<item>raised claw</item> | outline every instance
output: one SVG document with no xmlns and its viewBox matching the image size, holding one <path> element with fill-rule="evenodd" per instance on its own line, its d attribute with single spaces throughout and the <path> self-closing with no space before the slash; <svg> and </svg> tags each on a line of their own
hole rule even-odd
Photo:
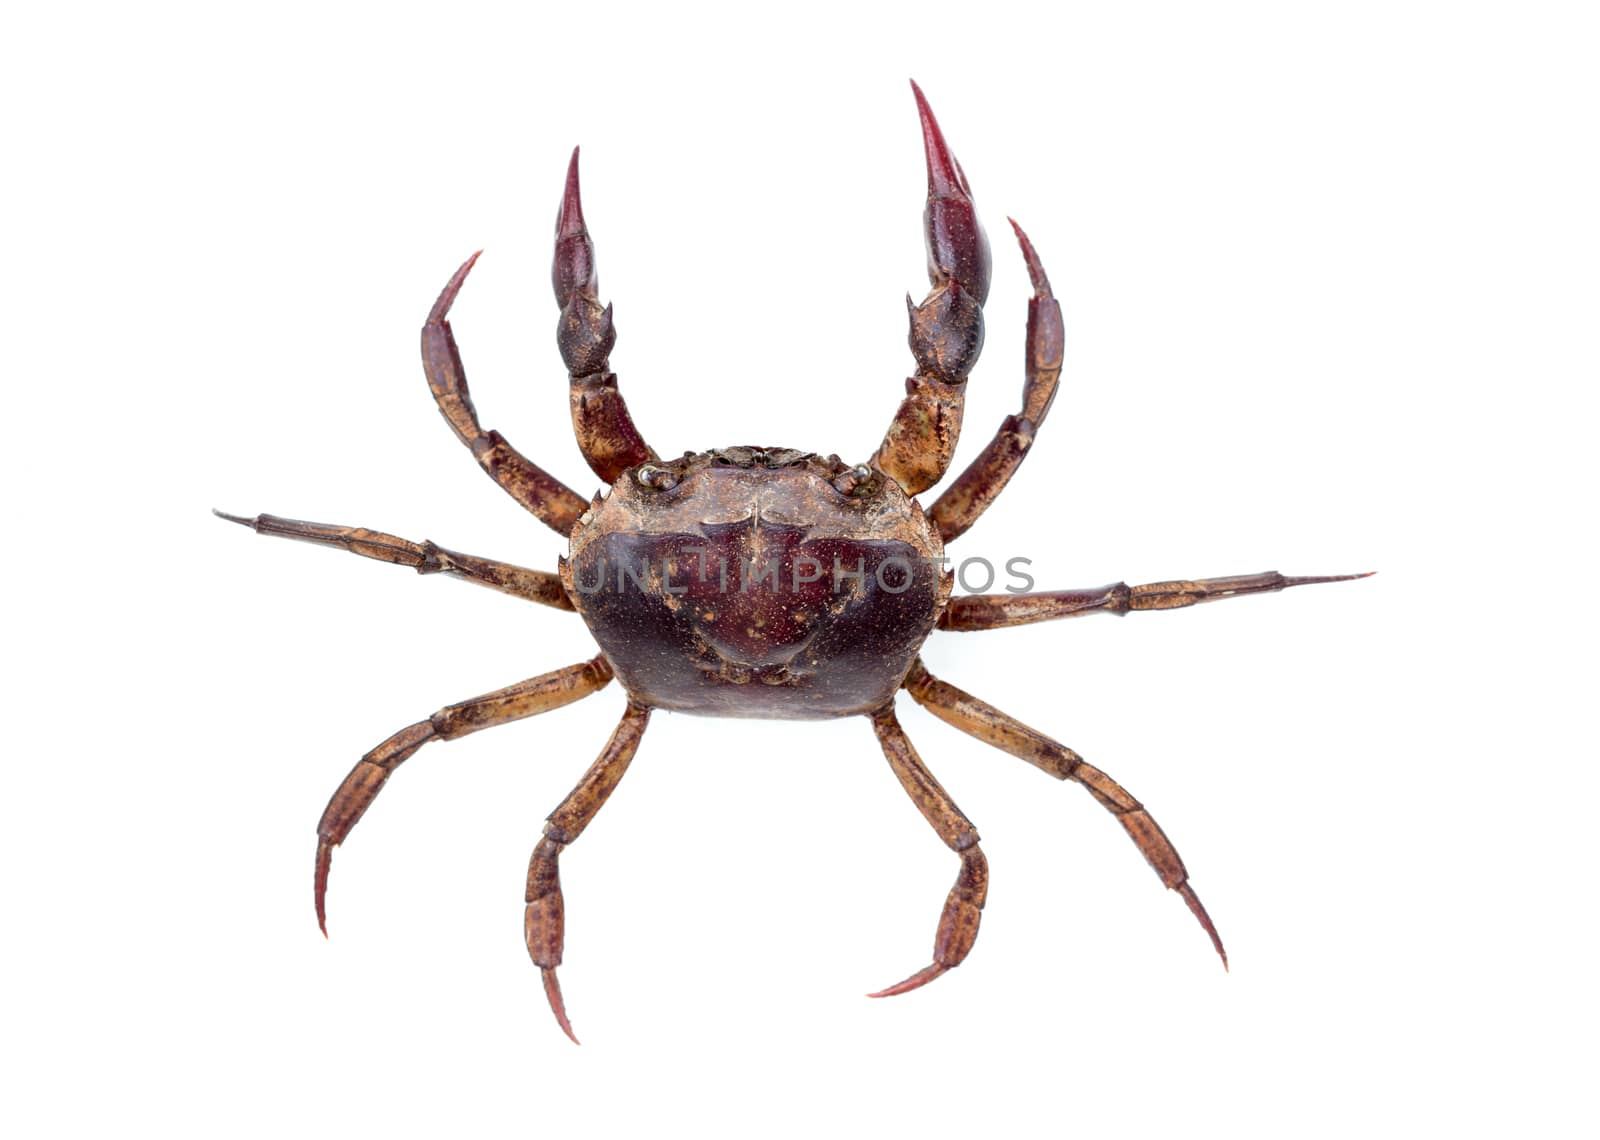
<svg viewBox="0 0 1600 1140">
<path fill-rule="evenodd" d="M 948 971 L 948 966 L 933 963 L 902 981 L 882 990 L 868 994 L 868 998 L 880 998 L 899 995 L 920 988 Z"/>
<path fill-rule="evenodd" d="M 988 240 L 978 219 L 967 180 L 949 148 L 922 91 L 913 80 L 912 85 L 920 119 L 928 174 L 928 194 L 923 217 L 930 291 L 919 305 L 908 296 L 909 346 L 919 371 L 906 382 L 906 395 L 870 465 L 894 480 L 907 495 L 916 495 L 937 483 L 948 469 L 960 434 L 967 376 L 977 362 L 984 343 L 983 303 L 990 289 L 991 261 Z"/>
<path fill-rule="evenodd" d="M 552 282 L 559 306 L 565 309 L 574 294 L 580 292 L 592 298 L 597 295 L 597 276 L 594 245 L 587 231 L 582 209 L 579 174 L 579 148 L 575 147 L 570 160 L 556 224 L 554 257 L 552 267 Z"/>
<path fill-rule="evenodd" d="M 965 175 L 948 146 L 924 94 L 913 79 L 911 84 L 920 117 L 928 174 L 928 200 L 924 214 L 930 283 L 937 287 L 954 280 L 981 305 L 988 296 L 991 278 L 991 257 L 987 237 L 978 218 Z"/>
<path fill-rule="evenodd" d="M 556 221 L 551 281 L 561 314 L 557 326 L 557 346 L 569 373 L 569 396 L 573 425 L 579 447 L 592 470 L 607 483 L 614 483 L 626 469 L 657 458 L 636 427 L 608 361 L 617 339 L 612 307 L 599 301 L 595 248 L 586 226 L 581 199 L 578 147 L 573 148 Z"/>
</svg>

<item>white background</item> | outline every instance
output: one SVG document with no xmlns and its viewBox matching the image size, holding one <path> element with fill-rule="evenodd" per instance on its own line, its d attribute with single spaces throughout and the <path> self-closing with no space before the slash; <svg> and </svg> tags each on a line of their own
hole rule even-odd
<svg viewBox="0 0 1600 1140">
<path fill-rule="evenodd" d="M 7 723 L 3 801 L 5 1127 L 11 1135 L 644 1135 L 1593 1135 L 1594 550 L 1597 223 L 1595 29 L 1583 5 L 950 6 L 727 9 L 598 6 L 37 7 L 8 21 L 3 64 Z M 563 978 L 581 1049 L 557 1032 L 521 943 L 523 871 L 543 818 L 588 765 L 621 711 L 621 692 L 418 754 L 335 858 L 326 944 L 311 916 L 312 830 L 327 795 L 363 750 L 439 706 L 590 655 L 581 621 L 488 592 L 228 527 L 209 508 L 365 525 L 535 567 L 553 567 L 562 543 L 486 480 L 434 412 L 417 364 L 416 331 L 439 286 L 468 252 L 487 247 L 454 321 L 483 420 L 586 494 L 596 488 L 571 439 L 548 280 L 549 232 L 569 147 L 584 144 L 585 203 L 621 336 L 613 358 L 640 426 L 663 452 L 765 442 L 865 458 L 889 421 L 907 368 L 902 291 L 922 297 L 921 154 L 907 75 L 922 81 L 970 178 L 996 248 L 987 353 L 972 379 L 963 464 L 1018 401 L 1026 281 L 1003 217 L 1024 222 L 1048 265 L 1070 329 L 1064 388 L 1032 459 L 959 552 L 1033 559 L 1041 589 L 1253 571 L 1381 571 L 1375 579 L 1187 610 L 935 638 L 929 668 L 1071 744 L 1142 797 L 1178 844 L 1233 956 L 1225 975 L 1186 912 L 1092 799 L 905 706 L 902 722 L 984 837 L 994 876 L 982 937 L 966 966 L 917 994 L 876 1003 L 861 996 L 922 966 L 956 863 L 904 798 L 862 721 L 795 725 L 658 716 L 616 797 L 562 863 L 570 929 Z"/>
</svg>

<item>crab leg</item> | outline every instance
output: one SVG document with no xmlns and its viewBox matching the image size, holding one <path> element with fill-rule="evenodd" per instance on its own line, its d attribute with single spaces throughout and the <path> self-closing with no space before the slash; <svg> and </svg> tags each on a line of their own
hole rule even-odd
<svg viewBox="0 0 1600 1140">
<path fill-rule="evenodd" d="M 555 970 L 561 964 L 564 938 L 564 901 L 559 880 L 558 858 L 563 848 L 576 840 L 606 802 L 630 764 L 648 722 L 649 708 L 631 700 L 622 719 L 598 758 L 559 806 L 547 818 L 543 836 L 530 858 L 526 892 L 525 939 L 531 959 L 540 968 L 547 999 L 562 1030 L 574 1043 L 578 1043 L 566 1012 Z"/>
<path fill-rule="evenodd" d="M 961 428 L 966 378 L 981 352 L 984 336 L 982 306 L 990 286 L 990 251 L 964 174 L 949 149 L 922 91 L 912 83 L 921 123 L 928 174 L 928 193 L 924 222 L 931 290 L 920 306 L 906 299 L 910 320 L 909 344 L 918 366 L 917 374 L 906 381 L 906 395 L 871 464 L 894 480 L 911 496 L 939 482 L 949 466 Z"/>
<path fill-rule="evenodd" d="M 252 528 L 256 533 L 284 537 L 337 548 L 368 558 L 414 568 L 420 574 L 444 573 L 531 601 L 569 611 L 574 609 L 557 575 L 447 550 L 429 541 L 418 543 L 384 533 L 361 528 L 292 520 L 264 514 L 249 518 L 213 511 L 218 517 Z"/>
<path fill-rule="evenodd" d="M 1372 576 L 1372 572 L 1332 576 L 1286 577 L 1275 571 L 1210 579 L 1169 581 L 1133 586 L 1120 582 L 1094 589 L 1017 594 L 968 595 L 951 598 L 936 627 L 953 631 L 973 631 L 1015 626 L 1097 612 L 1124 614 L 1130 611 L 1163 610 L 1181 608 L 1204 602 L 1277 591 L 1296 586 L 1354 580 Z"/>
<path fill-rule="evenodd" d="M 937 930 L 932 963 L 899 983 L 868 995 L 872 997 L 895 996 L 921 987 L 961 963 L 975 943 L 988 883 L 988 862 L 978 846 L 979 834 L 924 764 L 898 722 L 891 705 L 872 715 L 874 728 L 885 755 L 904 789 L 947 846 L 962 858 L 957 880 L 947 898 Z"/>
<path fill-rule="evenodd" d="M 472 402 L 460 356 L 448 319 L 449 310 L 480 253 L 474 253 L 452 276 L 433 307 L 421 332 L 421 348 L 425 374 L 440 411 L 459 439 L 471 449 L 479 464 L 506 492 L 552 529 L 566 536 L 589 505 L 582 497 L 516 451 L 497 431 L 483 431 Z"/>
<path fill-rule="evenodd" d="M 1167 887 L 1178 892 L 1207 934 L 1226 969 L 1228 959 L 1217 931 L 1189 883 L 1187 870 L 1173 845 L 1143 806 L 1107 774 L 1085 762 L 1077 753 L 1027 726 L 981 700 L 929 674 L 918 659 L 903 684 L 908 693 L 934 715 L 975 738 L 1018 757 L 1061 780 L 1071 780 L 1085 787 L 1101 805 L 1114 815 Z"/>
<path fill-rule="evenodd" d="M 325 898 L 333 848 L 341 844 L 374 800 L 396 768 L 432 739 L 451 740 L 477 731 L 529 717 L 569 704 L 604 687 L 614 677 L 611 667 L 602 654 L 593 658 L 439 710 L 427 719 L 404 728 L 363 756 L 332 796 L 318 824 L 318 843 L 314 881 L 314 898 L 319 926 L 326 936 Z"/>
<path fill-rule="evenodd" d="M 992 441 L 940 496 L 928 513 L 946 544 L 965 532 L 999 495 L 1025 458 L 1054 399 L 1063 361 L 1064 331 L 1059 303 L 1054 299 L 1046 273 L 1029 239 L 1015 221 L 1011 219 L 1035 292 L 1029 303 L 1025 354 L 1026 358 L 1022 408 L 1017 415 L 1007 416 Z"/>
<path fill-rule="evenodd" d="M 568 370 L 572 421 L 579 447 L 593 471 L 609 485 L 629 468 L 658 458 L 637 430 L 619 389 L 617 376 L 609 370 L 609 354 L 616 340 L 611 306 L 599 304 L 594 244 L 588 234 L 582 211 L 579 180 L 579 149 L 573 149 L 557 221 L 552 281 L 561 315 L 557 333 L 558 346 Z"/>
</svg>

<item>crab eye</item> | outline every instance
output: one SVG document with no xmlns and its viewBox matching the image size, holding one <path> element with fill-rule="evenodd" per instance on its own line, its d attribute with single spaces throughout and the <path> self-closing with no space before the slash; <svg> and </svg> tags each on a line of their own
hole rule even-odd
<svg viewBox="0 0 1600 1140">
<path fill-rule="evenodd" d="M 647 463 L 639 466 L 635 472 L 635 477 L 640 484 L 650 489 L 659 491 L 670 490 L 680 482 L 679 477 L 673 472 L 661 466 Z"/>
<path fill-rule="evenodd" d="M 833 485 L 840 493 L 860 498 L 871 493 L 878 488 L 872 470 L 864 464 L 846 470 L 834 478 Z"/>
</svg>

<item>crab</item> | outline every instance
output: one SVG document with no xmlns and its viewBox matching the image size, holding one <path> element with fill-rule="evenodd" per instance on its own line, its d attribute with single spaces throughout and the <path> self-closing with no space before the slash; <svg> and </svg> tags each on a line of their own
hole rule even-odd
<svg viewBox="0 0 1600 1140">
<path fill-rule="evenodd" d="M 869 997 L 904 995 L 961 964 L 975 945 L 989 874 L 976 829 L 922 761 L 895 715 L 901 690 L 949 725 L 1087 790 L 1119 823 L 1165 885 L 1183 898 L 1226 968 L 1226 951 L 1174 845 L 1135 796 L 1076 752 L 926 670 L 918 651 L 933 632 L 988 630 L 1090 614 L 1162 610 L 1368 575 L 1286 577 L 1276 572 L 1085 589 L 955 596 L 944 550 L 981 518 L 1025 460 L 1055 398 L 1063 360 L 1063 319 L 1039 256 L 1021 227 L 1011 222 L 1030 281 L 1022 406 L 926 510 L 915 498 L 944 479 L 961 431 L 966 380 L 981 351 L 992 261 L 970 188 L 920 88 L 912 83 L 928 170 L 924 225 L 931 290 L 919 305 L 907 298 L 915 372 L 878 450 L 862 464 L 781 447 L 735 446 L 662 459 L 637 429 L 608 362 L 615 335 L 611 306 L 599 300 L 594 248 L 582 212 L 577 149 L 571 156 L 556 223 L 552 281 L 560 312 L 556 341 L 568 371 L 571 417 L 579 448 L 605 488 L 588 501 L 480 424 L 447 315 L 479 255 L 469 258 L 447 282 L 421 330 L 423 368 L 442 417 L 492 480 L 570 545 L 555 572 L 525 568 L 363 528 L 216 512 L 257 532 L 328 546 L 429 574 L 445 574 L 582 617 L 601 649 L 594 657 L 443 708 L 395 733 L 364 755 L 334 793 L 318 825 L 313 888 L 317 923 L 326 937 L 326 895 L 331 858 L 398 768 L 424 746 L 545 713 L 619 683 L 628 698 L 622 718 L 598 758 L 548 818 L 530 860 L 525 900 L 525 941 L 559 1027 L 576 1043 L 556 973 L 563 960 L 564 908 L 558 862 L 612 794 L 635 755 L 654 709 L 718 717 L 867 718 L 895 777 L 961 865 L 939 919 L 930 965 Z"/>
</svg>

